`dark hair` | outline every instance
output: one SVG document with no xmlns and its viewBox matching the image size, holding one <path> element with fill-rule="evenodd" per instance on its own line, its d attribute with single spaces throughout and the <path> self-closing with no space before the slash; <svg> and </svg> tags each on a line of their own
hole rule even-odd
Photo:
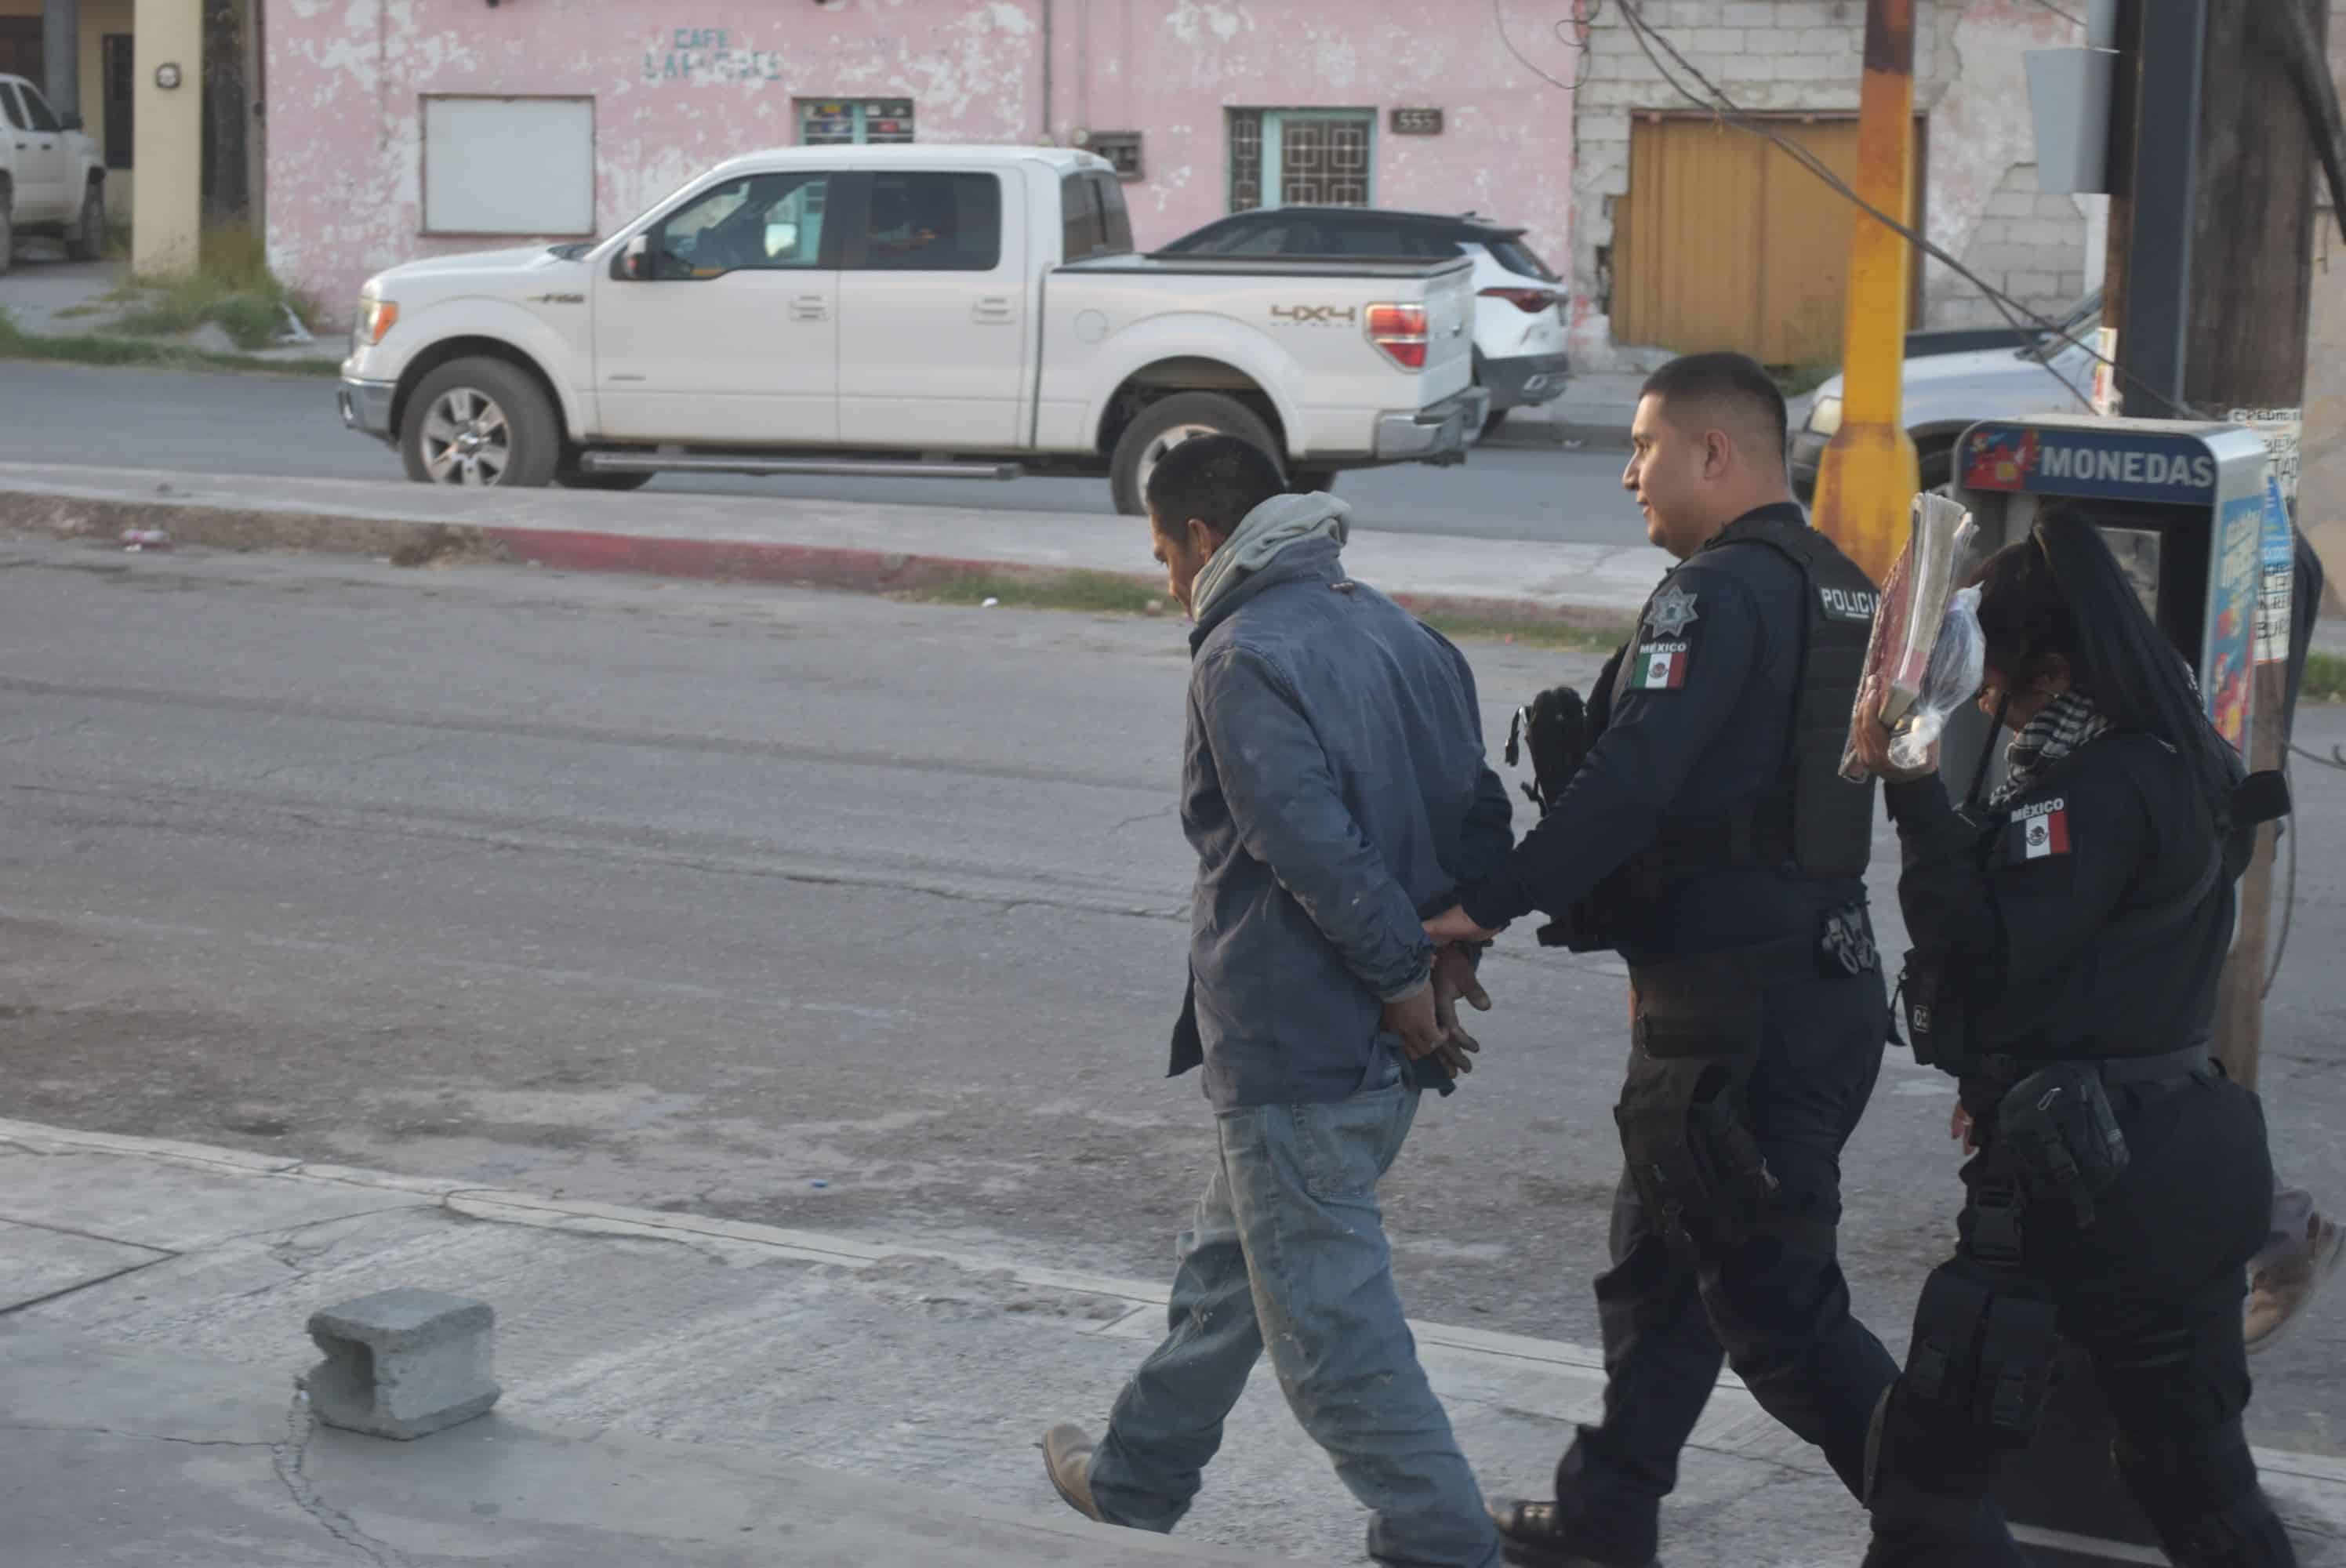
<svg viewBox="0 0 2346 1568">
<path fill-rule="evenodd" d="M 1974 577 L 1982 591 L 1979 611 L 1987 662 L 2012 685 L 2024 686 L 2043 673 L 2049 657 L 2059 655 L 2069 666 L 2071 684 L 2116 727 L 2148 734 L 2169 744 L 2191 766 L 2204 797 L 2222 820 L 2229 820 L 2232 791 L 2245 772 L 2241 759 L 2208 718 L 2188 663 L 2152 620 L 2095 524 L 2074 506 L 2048 506 L 2028 539 L 1995 553 Z"/>
<path fill-rule="evenodd" d="M 1782 454 L 1789 440 L 1787 403 L 1777 383 L 1757 361 L 1740 352 L 1717 351 L 1681 356 L 1653 372 L 1645 382 L 1640 394 L 1660 397 L 1666 408 L 1673 402 L 1725 404 L 1739 409 L 1774 433 L 1776 453 Z"/>
<path fill-rule="evenodd" d="M 1148 483 L 1145 501 L 1150 512 L 1165 527 L 1178 531 L 1190 519 L 1201 520 L 1216 534 L 1228 536 L 1259 504 L 1286 491 L 1287 485 L 1277 463 L 1259 446 L 1227 433 L 1198 436 L 1171 447 L 1158 463 Z"/>
<path fill-rule="evenodd" d="M 2093 672 L 2083 664 L 2075 614 L 2034 534 L 1992 555 L 1972 579 L 1981 590 L 1978 616 L 1984 637 L 1985 663 L 2012 687 L 2025 690 L 2045 673 L 2055 657 L 2067 664 L 2073 687 L 2099 704 L 2101 697 Z"/>
</svg>

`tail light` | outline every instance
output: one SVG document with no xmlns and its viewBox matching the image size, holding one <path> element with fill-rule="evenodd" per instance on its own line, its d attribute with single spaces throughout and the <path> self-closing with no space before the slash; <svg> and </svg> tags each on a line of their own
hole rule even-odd
<svg viewBox="0 0 2346 1568">
<path fill-rule="evenodd" d="M 1367 314 L 1367 332 L 1372 341 L 1395 362 L 1407 370 L 1423 370 L 1427 359 L 1428 341 L 1426 309 L 1423 304 L 1385 303 L 1370 305 Z"/>
<path fill-rule="evenodd" d="M 1480 290 L 1480 298 L 1504 300 L 1525 313 L 1535 314 L 1556 304 L 1559 297 L 1554 290 L 1535 288 L 1494 287 Z"/>
</svg>

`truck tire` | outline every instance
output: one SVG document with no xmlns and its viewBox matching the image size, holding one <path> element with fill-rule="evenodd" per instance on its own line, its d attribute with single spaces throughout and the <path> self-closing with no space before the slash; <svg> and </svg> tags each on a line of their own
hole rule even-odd
<svg viewBox="0 0 2346 1568">
<path fill-rule="evenodd" d="M 1212 392 L 1182 392 L 1148 405 L 1121 435 L 1111 457 L 1111 487 L 1117 511 L 1127 515 L 1146 515 L 1145 484 L 1165 452 L 1183 441 L 1203 434 L 1228 434 L 1246 440 L 1281 462 L 1281 446 L 1261 417 L 1233 398 Z"/>
<path fill-rule="evenodd" d="M 14 229 L 13 223 L 13 192 L 7 185 L 0 182 L 0 275 L 5 275 L 10 270 L 13 261 Z"/>
<path fill-rule="evenodd" d="M 528 373 L 502 360 L 476 357 L 454 361 L 429 373 L 408 398 L 400 446 L 409 478 L 423 483 L 479 486 L 544 487 L 554 480 L 562 448 L 561 433 L 550 402 Z"/>
<path fill-rule="evenodd" d="M 1333 469 L 1308 468 L 1297 468 L 1289 470 L 1290 490 L 1293 494 L 1333 493 L 1340 471 Z"/>
<path fill-rule="evenodd" d="M 106 219 L 102 188 L 94 181 L 86 187 L 85 197 L 75 227 L 66 235 L 65 247 L 69 260 L 83 262 L 99 260 L 103 254 L 106 234 Z"/>
</svg>

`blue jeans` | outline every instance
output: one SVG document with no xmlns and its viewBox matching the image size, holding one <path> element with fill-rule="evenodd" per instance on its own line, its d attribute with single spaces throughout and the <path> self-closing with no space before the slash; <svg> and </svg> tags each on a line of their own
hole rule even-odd
<svg viewBox="0 0 2346 1568">
<path fill-rule="evenodd" d="M 1499 1561 L 1496 1532 L 1444 1413 L 1419 1364 L 1394 1283 L 1375 1187 L 1398 1154 L 1415 1115 L 1419 1091 L 1402 1086 L 1391 1060 L 1379 1068 L 1380 1085 L 1341 1102 L 1242 1107 L 1219 1116 L 1219 1159 L 1189 1229 L 1179 1237 L 1166 1339 L 1144 1362 L 1119 1397 L 1088 1474 L 1094 1501 L 1115 1523 L 1168 1532 L 1188 1509 L 1233 1409 L 1267 1344 L 1281 1389 L 1301 1426 L 1330 1453 L 1341 1480 L 1370 1511 L 1369 1551 L 1388 1563 L 1431 1568 L 1487 1568 Z"/>
</svg>

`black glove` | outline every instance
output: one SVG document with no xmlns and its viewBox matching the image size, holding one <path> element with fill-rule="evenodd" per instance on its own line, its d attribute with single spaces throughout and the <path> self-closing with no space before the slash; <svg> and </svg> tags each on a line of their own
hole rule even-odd
<svg viewBox="0 0 2346 1568">
<path fill-rule="evenodd" d="M 1535 782 L 1522 786 L 1528 799 L 1544 812 L 1561 799 L 1588 750 L 1590 739 L 1586 706 L 1576 688 L 1565 685 L 1543 691 L 1512 718 L 1504 756 L 1509 766 L 1518 765 L 1524 750 L 1528 748 Z"/>
</svg>

